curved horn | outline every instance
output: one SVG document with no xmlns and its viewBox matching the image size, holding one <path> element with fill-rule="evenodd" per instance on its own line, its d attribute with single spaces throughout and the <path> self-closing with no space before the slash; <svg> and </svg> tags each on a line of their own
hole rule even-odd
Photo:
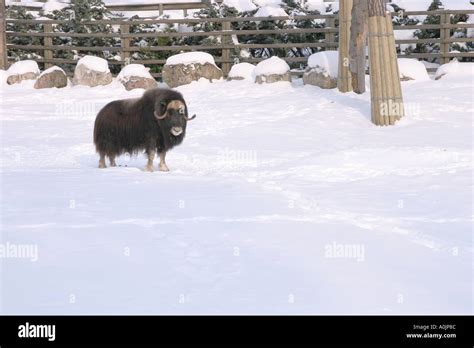
<svg viewBox="0 0 474 348">
<path fill-rule="evenodd" d="M 195 113 L 192 117 L 186 117 L 184 118 L 188 121 L 194 120 L 192 119 L 196 118 L 196 117 Z"/>
<path fill-rule="evenodd" d="M 154 114 L 155 118 L 159 120 L 162 120 L 167 117 L 167 113 L 166 112 L 162 115 L 164 116 L 159 116 L 159 115 L 156 111 L 155 109 Z"/>
</svg>

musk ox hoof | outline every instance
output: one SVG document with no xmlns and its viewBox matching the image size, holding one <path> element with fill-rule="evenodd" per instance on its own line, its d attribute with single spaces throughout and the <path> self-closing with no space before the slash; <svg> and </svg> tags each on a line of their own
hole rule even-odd
<svg viewBox="0 0 474 348">
<path fill-rule="evenodd" d="M 154 172 L 154 169 L 152 165 L 148 165 L 145 167 L 145 171 L 148 172 Z"/>
<path fill-rule="evenodd" d="M 169 170 L 169 169 L 166 164 L 160 164 L 159 166 L 159 170 L 164 172 L 168 172 Z"/>
<path fill-rule="evenodd" d="M 107 167 L 106 166 L 104 163 L 99 163 L 99 164 L 98 168 L 102 169 Z"/>
</svg>

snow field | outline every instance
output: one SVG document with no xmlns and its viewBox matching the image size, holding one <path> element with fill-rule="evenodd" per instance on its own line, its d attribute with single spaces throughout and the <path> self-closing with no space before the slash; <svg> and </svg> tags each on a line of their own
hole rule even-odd
<svg viewBox="0 0 474 348">
<path fill-rule="evenodd" d="M 36 90 L 27 82 L 1 89 L 1 243 L 30 244 L 38 245 L 38 261 L 10 258 L 0 259 L 2 313 L 68 314 L 73 313 L 334 313 L 472 313 L 472 74 L 456 78 L 402 83 L 408 115 L 394 127 L 376 127 L 370 123 L 369 93 L 362 96 L 302 85 L 301 81 L 260 85 L 247 81 L 200 81 L 178 88 L 197 117 L 189 126 L 184 143 L 167 154 L 169 173 L 144 173 L 145 156 L 118 158 L 119 168 L 99 169 L 91 138 L 96 111 L 113 99 L 140 97 L 142 90 L 126 91 L 119 83 L 93 88 L 82 86 Z"/>
</svg>

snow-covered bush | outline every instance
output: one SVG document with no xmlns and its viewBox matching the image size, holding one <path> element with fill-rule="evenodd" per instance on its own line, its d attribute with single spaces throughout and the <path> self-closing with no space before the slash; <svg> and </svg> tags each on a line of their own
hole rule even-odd
<svg viewBox="0 0 474 348">
<path fill-rule="evenodd" d="M 15 45 L 23 45 L 27 46 L 34 45 L 43 45 L 44 41 L 43 38 L 34 36 L 9 36 L 8 42 Z M 12 19 L 31 20 L 36 18 L 23 7 L 17 6 L 11 6 L 7 8 L 6 13 L 7 18 Z M 41 53 L 43 52 L 37 52 L 29 50 L 16 49 L 14 50 L 7 50 L 8 56 L 18 61 L 19 60 L 42 58 Z M 41 25 L 32 25 L 12 23 L 11 22 L 6 24 L 7 30 L 12 32 L 25 33 L 29 31 L 38 32 L 42 30 Z"/>
<path fill-rule="evenodd" d="M 85 25 L 80 22 L 85 21 L 96 21 L 109 19 L 111 14 L 106 8 L 103 0 L 75 0 L 65 7 L 59 7 L 57 9 L 47 12 L 41 12 L 43 16 L 51 19 L 67 21 L 65 23 L 55 25 L 53 31 L 55 32 L 91 34 L 101 33 L 105 34 L 115 32 L 111 24 L 101 24 Z M 115 47 L 119 42 L 117 38 L 81 37 L 69 37 L 66 35 L 59 37 L 53 37 L 53 45 L 60 45 L 90 47 Z M 92 55 L 101 56 L 106 59 L 111 59 L 120 58 L 115 56 L 115 53 L 105 50 L 101 52 L 95 51 L 80 51 L 80 56 L 77 51 L 69 50 L 55 50 L 55 58 L 76 59 L 85 55 Z M 66 65 L 64 68 L 71 72 L 74 67 Z M 117 68 L 113 67 L 113 72 L 118 72 Z"/>
<path fill-rule="evenodd" d="M 439 43 L 417 43 L 415 49 L 413 49 L 413 53 L 436 53 L 440 52 L 440 47 Z M 420 30 L 416 30 L 414 34 L 415 38 L 422 39 L 431 39 L 440 38 L 440 29 L 422 29 Z M 473 43 L 468 43 L 456 42 L 451 45 L 451 49 L 454 51 L 472 51 L 474 47 Z M 428 15 L 422 24 L 431 25 L 437 25 L 441 23 L 440 16 L 438 15 Z M 450 24 L 456 24 L 460 22 L 465 22 L 468 20 L 469 16 L 462 14 L 455 14 L 450 17 Z M 427 10 L 430 11 L 442 10 L 444 7 L 442 0 L 432 0 L 432 2 Z M 458 37 L 466 37 L 467 29 L 462 29 L 454 30 L 450 30 L 451 36 Z M 468 61 L 472 58 L 463 58 L 462 61 Z M 436 58 L 429 61 L 435 62 Z"/>
<path fill-rule="evenodd" d="M 172 55 L 173 51 L 153 51 L 147 48 L 150 47 L 161 47 L 179 45 L 182 43 L 182 38 L 172 37 L 132 37 L 130 41 L 130 47 L 140 47 L 140 50 L 132 53 L 130 57 L 134 60 L 162 60 L 166 59 Z M 146 33 L 153 32 L 177 32 L 178 25 L 168 24 L 131 24 L 129 30 L 130 34 Z M 150 67 L 152 73 L 160 73 L 162 70 L 162 65 L 154 65 Z M 168 19 L 169 15 L 164 15 L 159 18 Z M 138 16 L 134 16 L 130 19 L 138 19 Z"/>
</svg>

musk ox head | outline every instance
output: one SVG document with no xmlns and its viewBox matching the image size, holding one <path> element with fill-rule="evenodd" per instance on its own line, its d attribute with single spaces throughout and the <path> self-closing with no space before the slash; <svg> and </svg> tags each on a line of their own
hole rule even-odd
<svg viewBox="0 0 474 348">
<path fill-rule="evenodd" d="M 196 116 L 188 117 L 188 112 L 186 104 L 182 97 L 179 93 L 175 92 L 177 96 L 171 96 L 172 98 L 163 99 L 159 99 L 155 100 L 154 115 L 155 117 L 165 129 L 169 130 L 173 136 L 177 137 L 184 133 L 186 127 L 187 121 L 193 120 Z"/>
</svg>

